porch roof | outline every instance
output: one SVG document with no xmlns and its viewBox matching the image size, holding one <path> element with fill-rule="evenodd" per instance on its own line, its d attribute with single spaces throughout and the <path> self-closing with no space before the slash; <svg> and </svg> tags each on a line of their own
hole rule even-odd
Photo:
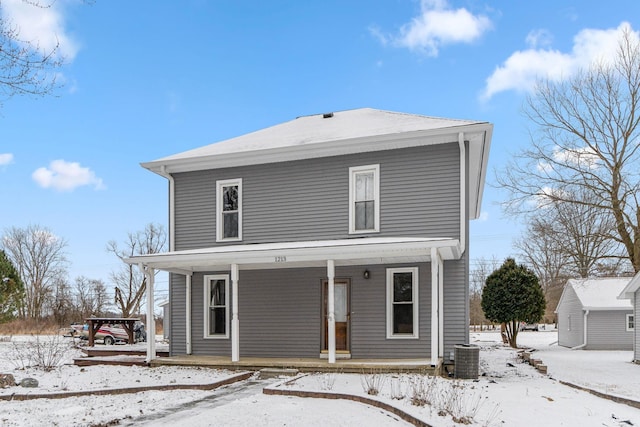
<svg viewBox="0 0 640 427">
<path fill-rule="evenodd" d="M 432 248 L 436 248 L 443 260 L 459 259 L 462 252 L 459 240 L 450 238 L 375 237 L 350 239 L 230 245 L 136 256 L 123 260 L 129 264 L 142 264 L 150 268 L 184 274 L 201 271 L 210 271 L 216 268 L 227 268 L 232 264 L 236 264 L 244 269 L 265 269 L 307 267 L 325 267 L 327 260 L 333 260 L 336 266 L 347 265 L 429 262 Z"/>
</svg>

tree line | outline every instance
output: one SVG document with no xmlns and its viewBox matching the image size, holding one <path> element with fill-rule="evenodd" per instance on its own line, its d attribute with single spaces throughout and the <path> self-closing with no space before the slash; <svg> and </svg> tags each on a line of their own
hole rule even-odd
<svg viewBox="0 0 640 427">
<path fill-rule="evenodd" d="M 6 229 L 0 241 L 0 323 L 15 319 L 52 320 L 59 325 L 82 320 L 91 316 L 104 316 L 117 313 L 120 317 L 129 317 L 140 314 L 143 296 L 146 289 L 146 278 L 135 267 L 121 262 L 119 267 L 110 272 L 108 284 L 104 280 L 79 276 L 72 280 L 68 276 L 67 241 L 51 232 L 48 228 L 37 225 L 30 225 L 24 228 L 14 227 Z M 120 260 L 131 256 L 162 252 L 165 248 L 167 239 L 166 231 L 162 225 L 150 223 L 142 230 L 128 234 L 124 242 L 108 241 L 105 250 Z"/>
</svg>

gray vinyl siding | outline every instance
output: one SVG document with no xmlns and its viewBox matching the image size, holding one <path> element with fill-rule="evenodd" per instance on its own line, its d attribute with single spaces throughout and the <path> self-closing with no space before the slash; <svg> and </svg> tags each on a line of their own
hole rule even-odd
<svg viewBox="0 0 640 427">
<path fill-rule="evenodd" d="M 462 260 L 448 261 L 444 261 L 444 300 L 443 305 L 444 311 L 443 315 L 444 329 L 444 362 L 448 361 L 455 345 L 469 343 L 468 280 L 467 268 L 468 264 L 466 252 Z"/>
<path fill-rule="evenodd" d="M 169 333 L 170 355 L 186 354 L 186 290 L 186 276 L 177 274 L 170 274 L 169 286 L 170 302 L 169 306 L 171 325 Z"/>
<path fill-rule="evenodd" d="M 385 265 L 345 267 L 338 269 L 341 277 L 351 278 L 351 353 L 353 358 L 430 358 L 431 320 L 431 273 L 430 264 L 419 264 L 395 265 Z M 418 325 L 419 339 L 387 339 L 387 322 L 386 268 L 415 267 L 419 267 L 418 276 L 418 302 L 419 316 Z M 370 279 L 364 279 L 361 275 L 366 267 L 370 272 Z"/>
<path fill-rule="evenodd" d="M 431 297 L 430 264 L 387 265 L 336 267 L 336 279 L 348 279 L 350 283 L 351 315 L 350 322 L 351 354 L 353 358 L 430 358 L 431 318 Z M 318 358 L 322 349 L 322 283 L 326 278 L 326 268 L 307 268 L 303 269 L 253 270 L 240 271 L 239 280 L 240 357 L 293 357 Z M 386 339 L 386 268 L 419 266 L 419 339 Z M 204 298 L 203 274 L 228 274 L 228 272 L 195 273 L 192 282 L 192 346 L 194 355 L 209 355 L 230 356 L 230 339 L 203 339 Z M 171 354 L 184 354 L 184 327 L 177 327 L 172 327 Z M 174 309 L 173 316 L 180 312 L 184 318 L 184 298 L 171 305 L 181 307 Z M 364 279 L 362 273 L 367 268 L 371 274 L 369 279 Z"/>
<path fill-rule="evenodd" d="M 634 295 L 634 303 L 633 303 L 635 327 L 634 330 L 634 342 L 633 346 L 634 354 L 634 360 L 636 363 L 640 362 L 640 328 L 638 325 L 638 319 L 640 319 L 640 290 L 637 290 Z"/>
<path fill-rule="evenodd" d="M 322 280 L 326 275 L 326 269 L 318 268 L 308 269 L 288 269 L 253 271 L 240 271 L 239 280 L 240 357 L 258 356 L 265 357 L 293 357 L 318 358 L 320 353 L 321 309 L 321 288 Z"/>
<path fill-rule="evenodd" d="M 231 342 L 230 338 L 204 338 L 205 331 L 204 326 L 205 319 L 204 302 L 204 276 L 211 274 L 220 274 L 229 275 L 229 272 L 209 272 L 207 273 L 194 273 L 192 277 L 191 297 L 192 323 L 191 321 L 192 335 L 192 355 L 199 355 L 224 356 L 231 356 Z M 230 283 L 229 286 L 229 304 L 231 304 L 232 293 Z M 229 323 L 232 318 L 229 317 Z"/>
<path fill-rule="evenodd" d="M 588 315 L 587 345 L 584 349 L 593 350 L 632 350 L 633 344 L 633 332 L 626 330 L 626 315 L 632 313 L 632 310 L 619 310 L 597 311 L 591 310 Z"/>
<path fill-rule="evenodd" d="M 559 304 L 557 309 L 558 323 L 558 345 L 566 347 L 574 347 L 583 344 L 584 330 L 584 323 L 582 305 L 575 292 L 572 287 L 569 286 L 564 288 L 564 293 Z"/>
<path fill-rule="evenodd" d="M 349 234 L 349 167 L 373 164 L 380 164 L 380 232 L 369 234 L 373 236 L 449 237 L 459 238 L 459 148 L 457 143 L 358 154 L 353 155 L 174 174 L 175 190 L 175 250 L 182 250 L 214 246 L 228 243 L 216 243 L 216 209 L 215 202 L 216 180 L 243 179 L 243 239 L 241 244 L 311 240 L 339 239 L 364 236 Z"/>
</svg>

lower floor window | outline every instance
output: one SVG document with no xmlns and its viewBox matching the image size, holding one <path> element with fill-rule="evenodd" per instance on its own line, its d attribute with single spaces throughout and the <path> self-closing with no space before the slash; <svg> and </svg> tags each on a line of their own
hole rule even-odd
<svg viewBox="0 0 640 427">
<path fill-rule="evenodd" d="M 634 331 L 635 329 L 634 315 L 632 314 L 627 314 L 626 317 L 626 330 L 629 331 Z"/>
<path fill-rule="evenodd" d="M 227 275 L 209 275 L 204 277 L 205 295 L 205 334 L 205 338 L 227 338 L 229 335 L 228 329 L 229 307 L 229 279 Z"/>
<path fill-rule="evenodd" d="M 418 267 L 410 268 L 397 268 L 387 269 L 387 338 L 418 338 Z"/>
</svg>

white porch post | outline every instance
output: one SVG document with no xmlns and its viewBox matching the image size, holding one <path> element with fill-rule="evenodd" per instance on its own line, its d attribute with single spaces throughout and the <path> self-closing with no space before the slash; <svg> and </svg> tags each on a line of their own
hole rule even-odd
<svg viewBox="0 0 640 427">
<path fill-rule="evenodd" d="M 142 264 L 139 264 L 139 268 L 146 277 L 147 309 L 146 317 L 147 337 L 147 346 L 146 363 L 149 364 L 152 360 L 156 358 L 155 333 L 154 306 L 154 285 L 155 273 L 152 268 L 146 267 Z"/>
<path fill-rule="evenodd" d="M 192 354 L 192 338 L 191 315 L 192 317 L 191 308 L 192 280 L 192 274 L 186 274 L 186 290 L 185 294 L 186 302 L 186 317 L 185 321 L 186 335 L 186 354 Z"/>
<path fill-rule="evenodd" d="M 232 298 L 232 320 L 231 324 L 232 328 L 232 362 L 239 362 L 239 328 L 238 305 L 238 291 L 239 269 L 237 264 L 231 264 Z"/>
<path fill-rule="evenodd" d="M 439 289 L 438 294 L 439 292 L 439 321 L 438 319 L 439 327 L 439 348 L 438 357 L 444 357 L 444 268 L 442 259 L 438 252 L 438 268 L 439 274 L 438 279 Z"/>
<path fill-rule="evenodd" d="M 335 319 L 335 265 L 333 260 L 328 260 L 327 265 L 328 287 L 327 298 L 328 340 L 328 363 L 333 364 L 336 362 Z"/>
<path fill-rule="evenodd" d="M 440 263 L 437 248 L 431 248 L 430 260 L 431 270 L 431 353 L 431 362 L 432 366 L 437 366 L 438 362 L 439 348 L 440 339 L 439 335 L 440 331 L 439 318 L 440 320 L 439 312 L 440 306 L 439 301 L 440 297 L 439 292 L 440 288 L 439 281 L 440 276 L 439 271 Z"/>
</svg>

